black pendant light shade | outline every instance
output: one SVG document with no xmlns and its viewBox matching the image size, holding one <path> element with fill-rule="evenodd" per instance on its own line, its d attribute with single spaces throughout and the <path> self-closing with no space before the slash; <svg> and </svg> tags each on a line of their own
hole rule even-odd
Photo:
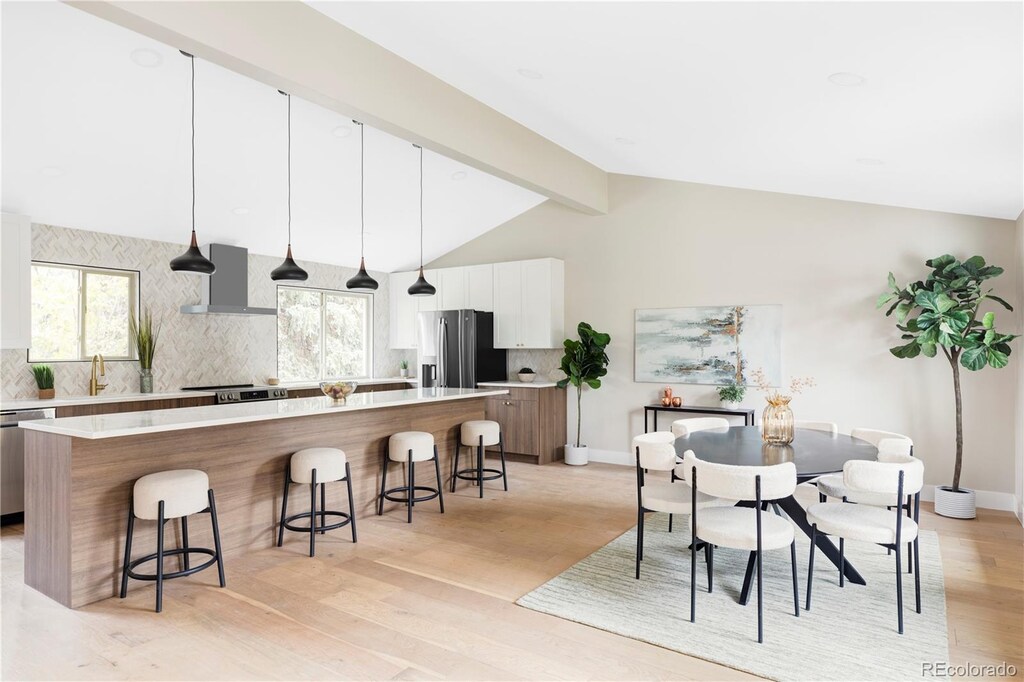
<svg viewBox="0 0 1024 682">
<path fill-rule="evenodd" d="M 364 197 L 364 158 L 363 125 L 357 121 L 352 121 L 360 128 L 360 216 L 361 228 L 360 232 L 361 242 L 361 261 L 358 273 L 346 282 L 346 289 L 364 292 L 371 292 L 378 289 L 378 282 L 368 274 L 365 267 L 364 248 L 365 244 Z"/>
<path fill-rule="evenodd" d="M 287 160 L 288 196 L 288 243 L 286 257 L 282 264 L 273 270 L 270 278 L 275 281 L 304 281 L 308 279 L 308 273 L 295 262 L 292 255 L 291 242 L 291 107 L 289 94 L 278 91 L 287 98 L 288 152 Z"/>
<path fill-rule="evenodd" d="M 420 262 L 419 275 L 417 281 L 409 287 L 408 294 L 412 296 L 432 296 L 436 294 L 436 288 L 427 281 L 424 276 L 423 265 L 423 152 L 422 147 L 418 145 L 413 145 L 419 149 L 420 192 L 419 197 L 420 221 Z"/>
<path fill-rule="evenodd" d="M 181 51 L 182 54 L 190 59 L 191 71 L 191 135 L 192 169 L 192 228 L 190 245 L 186 252 L 170 261 L 170 267 L 172 271 L 196 273 L 206 275 L 212 275 L 216 269 L 214 264 L 202 254 L 198 247 L 195 226 L 195 76 L 194 57 L 190 54 Z"/>
</svg>

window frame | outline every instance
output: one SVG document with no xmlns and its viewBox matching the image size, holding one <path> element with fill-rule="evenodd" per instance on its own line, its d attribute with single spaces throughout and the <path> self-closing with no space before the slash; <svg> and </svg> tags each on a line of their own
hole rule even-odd
<svg viewBox="0 0 1024 682">
<path fill-rule="evenodd" d="M 129 303 L 131 310 L 137 317 L 141 308 L 141 271 L 127 268 L 119 268 L 32 259 L 30 263 L 30 269 L 36 265 L 77 271 L 79 278 L 79 298 L 78 302 L 79 320 L 79 357 L 71 359 L 54 359 L 33 357 L 31 347 L 26 350 L 26 361 L 30 363 L 43 363 L 50 364 L 68 362 L 90 362 L 93 356 L 86 353 L 87 303 L 87 283 L 88 275 L 120 276 L 129 279 Z M 138 360 L 135 347 L 131 340 L 130 332 L 127 328 L 129 339 L 129 356 L 103 356 L 105 362 L 134 362 Z"/>
<path fill-rule="evenodd" d="M 275 294 L 275 306 L 278 311 L 275 339 L 276 351 L 276 372 L 280 377 L 280 293 L 282 289 L 316 292 L 320 298 L 319 378 L 309 381 L 356 380 L 372 378 L 374 362 L 374 295 L 367 293 L 334 289 L 323 287 L 313 287 L 297 285 L 286 285 L 278 284 Z M 325 376 L 326 360 L 326 344 L 327 314 L 326 297 L 331 294 L 364 299 L 367 303 L 367 312 L 364 322 L 364 333 L 367 340 L 365 374 L 361 376 L 333 377 Z M 294 383 L 286 379 L 284 383 Z"/>
</svg>

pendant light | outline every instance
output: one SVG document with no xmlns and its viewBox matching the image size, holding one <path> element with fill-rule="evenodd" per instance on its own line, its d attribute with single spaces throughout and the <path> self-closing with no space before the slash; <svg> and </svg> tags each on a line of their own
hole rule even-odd
<svg viewBox="0 0 1024 682">
<path fill-rule="evenodd" d="M 365 266 L 364 251 L 365 247 L 364 192 L 364 131 L 363 124 L 357 121 L 352 122 L 359 126 L 360 134 L 360 215 L 361 261 L 358 273 L 346 282 L 346 287 L 350 290 L 368 292 L 376 291 L 379 283 L 367 273 Z"/>
<path fill-rule="evenodd" d="M 419 157 L 420 184 L 419 191 L 420 233 L 420 259 L 419 276 L 416 282 L 408 288 L 408 294 L 412 296 L 433 296 L 436 292 L 436 288 L 427 282 L 424 276 L 423 267 L 423 150 L 421 146 L 417 145 L 412 145 L 419 149 Z"/>
<path fill-rule="evenodd" d="M 190 245 L 186 252 L 170 261 L 171 271 L 190 272 L 206 275 L 212 275 L 216 269 L 214 264 L 204 256 L 198 247 L 195 226 L 195 75 L 194 56 L 181 50 L 182 54 L 190 59 L 191 71 L 191 152 L 192 196 L 192 228 Z"/>
<path fill-rule="evenodd" d="M 287 98 L 287 125 L 288 129 L 287 140 L 287 172 L 288 194 L 288 243 L 286 257 L 282 264 L 273 270 L 270 278 L 275 281 L 287 280 L 292 281 L 306 281 L 309 275 L 293 259 L 291 247 L 291 103 L 290 94 L 278 91 Z"/>
</svg>

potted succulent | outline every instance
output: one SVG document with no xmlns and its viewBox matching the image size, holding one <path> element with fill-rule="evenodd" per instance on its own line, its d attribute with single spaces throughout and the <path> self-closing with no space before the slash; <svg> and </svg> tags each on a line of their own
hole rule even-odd
<svg viewBox="0 0 1024 682">
<path fill-rule="evenodd" d="M 935 513 L 955 518 L 975 518 L 975 491 L 960 486 L 963 450 L 962 398 L 960 368 L 975 372 L 987 366 L 997 369 L 1007 366 L 1011 350 L 1009 343 L 1017 336 L 996 332 L 995 315 L 992 311 L 981 313 L 980 308 L 987 301 L 992 301 L 1012 311 L 1012 306 L 984 286 L 984 282 L 1003 273 L 1003 268 L 987 265 L 982 257 L 976 255 L 961 262 L 949 254 L 924 262 L 932 270 L 923 281 L 912 282 L 903 287 L 898 286 L 892 272 L 888 276 L 889 291 L 878 297 L 877 308 L 890 304 L 885 316 L 895 314 L 904 344 L 889 349 L 893 356 L 906 360 L 921 355 L 930 358 L 940 354 L 949 362 L 952 372 L 955 407 L 955 467 L 951 486 L 935 486 Z"/>
<path fill-rule="evenodd" d="M 134 311 L 129 314 L 129 329 L 131 340 L 135 348 L 140 367 L 140 393 L 153 393 L 153 362 L 159 334 L 159 329 L 154 329 L 152 312 L 147 308 L 140 319 L 136 319 Z"/>
<path fill-rule="evenodd" d="M 523 367 L 518 371 L 517 375 L 520 382 L 529 383 L 533 382 L 536 377 L 534 370 L 528 367 Z"/>
<path fill-rule="evenodd" d="M 601 378 L 607 374 L 607 367 L 609 360 L 606 350 L 611 340 L 608 334 L 595 331 L 588 323 L 580 322 L 577 329 L 580 340 L 566 339 L 563 344 L 565 352 L 561 360 L 560 369 L 566 376 L 556 384 L 562 389 L 571 383 L 577 390 L 577 430 L 574 444 L 566 444 L 564 462 L 570 465 L 584 465 L 588 463 L 588 447 L 581 444 L 581 402 L 584 385 L 596 390 L 601 387 Z"/>
<path fill-rule="evenodd" d="M 718 393 L 722 407 L 729 409 L 737 409 L 745 394 L 745 387 L 734 382 L 718 388 Z"/>
<path fill-rule="evenodd" d="M 409 374 L 409 365 L 408 360 L 404 359 L 400 361 L 400 371 L 399 373 L 401 378 L 407 378 Z"/>
<path fill-rule="evenodd" d="M 39 399 L 52 399 L 55 397 L 54 378 L 53 368 L 47 364 L 32 364 L 31 369 L 37 385 Z"/>
</svg>

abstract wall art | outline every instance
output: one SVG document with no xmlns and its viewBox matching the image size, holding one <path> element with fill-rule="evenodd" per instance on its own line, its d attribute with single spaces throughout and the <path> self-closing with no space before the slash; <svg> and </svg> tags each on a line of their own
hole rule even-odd
<svg viewBox="0 0 1024 682">
<path fill-rule="evenodd" d="M 692 307 L 663 309 L 636 309 L 635 314 L 635 382 L 673 382 L 720 385 L 732 383 L 745 384 L 750 381 L 750 373 L 755 369 L 761 368 L 771 385 L 780 385 L 782 376 L 781 356 L 782 305 L 752 305 L 748 306 Z"/>
</svg>

